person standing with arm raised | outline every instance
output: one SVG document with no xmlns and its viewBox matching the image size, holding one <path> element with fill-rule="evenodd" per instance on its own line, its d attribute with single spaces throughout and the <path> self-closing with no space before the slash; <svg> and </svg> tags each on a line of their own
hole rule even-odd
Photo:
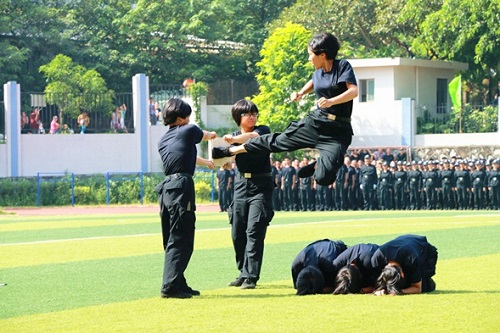
<svg viewBox="0 0 500 333">
<path fill-rule="evenodd" d="M 239 276 L 228 285 L 244 289 L 254 289 L 260 276 L 264 250 L 264 241 L 268 226 L 274 215 L 272 202 L 273 196 L 274 182 L 271 171 L 271 166 L 269 162 L 270 152 L 261 152 L 253 155 L 245 154 L 236 156 L 235 160 L 238 172 L 235 176 L 234 193 L 233 200 L 228 211 L 231 227 L 231 233 Z M 258 107 L 249 100 L 238 100 L 231 109 L 233 119 L 240 129 L 234 133 L 223 136 L 223 139 L 234 147 L 238 147 L 252 138 L 256 138 L 270 133 L 269 127 L 264 125 L 257 125 L 258 115 Z"/>
<path fill-rule="evenodd" d="M 203 140 L 208 140 L 216 138 L 216 133 L 202 130 L 197 126 L 189 123 L 192 110 L 189 104 L 180 99 L 173 98 L 167 101 L 162 111 L 163 124 L 169 127 L 157 146 L 163 163 L 164 173 L 166 177 L 155 189 L 159 196 L 160 211 L 163 242 L 163 246 L 165 253 L 163 279 L 161 293 L 162 298 L 190 298 L 194 295 L 200 295 L 200 292 L 189 287 L 184 276 L 184 272 L 187 267 L 193 251 L 195 226 L 196 217 L 195 192 L 193 177 L 195 170 L 195 165 L 201 165 L 213 170 L 215 166 L 213 162 L 197 156 L 196 144 Z"/>
</svg>

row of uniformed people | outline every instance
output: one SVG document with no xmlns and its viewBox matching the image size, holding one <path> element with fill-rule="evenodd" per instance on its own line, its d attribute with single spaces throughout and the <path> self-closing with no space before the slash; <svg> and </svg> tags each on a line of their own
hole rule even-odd
<svg viewBox="0 0 500 333">
<path fill-rule="evenodd" d="M 482 160 L 428 161 L 387 163 L 380 161 L 372 161 L 371 156 L 366 154 L 364 161 L 352 160 L 346 155 L 343 165 L 339 171 L 335 182 L 328 186 L 322 186 L 315 183 L 312 177 L 302 178 L 297 177 L 298 170 L 313 161 L 305 158 L 301 161 L 286 158 L 282 161 L 272 161 L 272 176 L 276 185 L 273 195 L 274 210 L 294 211 L 333 210 L 358 210 L 395 209 L 399 210 L 440 209 L 500 209 L 500 159 L 486 161 Z M 227 166 L 227 170 L 220 170 L 217 174 L 224 173 L 219 179 L 219 194 L 223 188 L 227 193 L 218 195 L 221 211 L 225 211 L 232 199 L 231 178 L 235 169 Z"/>
</svg>

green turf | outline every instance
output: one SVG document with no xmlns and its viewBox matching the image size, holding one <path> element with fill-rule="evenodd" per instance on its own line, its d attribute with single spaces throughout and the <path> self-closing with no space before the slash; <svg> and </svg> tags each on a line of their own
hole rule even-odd
<svg viewBox="0 0 500 333">
<path fill-rule="evenodd" d="M 361 212 L 277 213 L 268 234 L 261 280 L 256 290 L 248 291 L 226 287 L 227 282 L 237 277 L 226 214 L 199 214 L 195 250 L 186 274 L 189 284 L 202 291 L 202 296 L 192 300 L 165 300 L 159 298 L 163 260 L 157 214 L 138 216 L 93 216 L 42 218 L 22 218 L 6 215 L 0 217 L 0 267 L 0 281 L 9 284 L 0 288 L 0 325 L 2 332 L 31 331 L 128 332 L 132 331 L 291 332 L 308 332 L 316 330 L 379 331 L 429 331 L 494 332 L 500 321 L 496 310 L 499 304 L 498 274 L 500 222 L 497 212 Z M 401 297 L 378 297 L 366 295 L 333 296 L 329 295 L 297 297 L 291 285 L 290 264 L 296 254 L 308 243 L 319 238 L 343 239 L 349 245 L 361 242 L 383 243 L 402 233 L 424 234 L 439 249 L 439 259 L 436 278 L 438 290 L 432 294 Z M 38 240 L 50 241 L 46 243 L 16 244 Z M 395 324 L 388 318 L 408 318 Z M 129 237 L 150 233 L 154 235 L 143 237 Z"/>
</svg>

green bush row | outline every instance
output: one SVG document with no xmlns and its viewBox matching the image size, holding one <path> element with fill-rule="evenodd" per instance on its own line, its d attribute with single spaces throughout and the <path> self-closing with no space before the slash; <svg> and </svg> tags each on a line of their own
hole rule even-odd
<svg viewBox="0 0 500 333">
<path fill-rule="evenodd" d="M 53 206 L 70 205 L 72 201 L 72 185 L 73 183 L 74 205 L 105 205 L 107 196 L 106 175 L 75 176 L 73 181 L 71 174 L 65 176 L 41 178 L 39 190 L 36 177 L 0 178 L 0 206 L 7 207 L 24 207 L 37 205 L 37 192 L 40 191 L 39 202 L 40 206 Z M 109 182 L 109 204 L 137 204 L 141 202 L 140 180 L 137 174 L 133 175 L 114 175 Z M 206 203 L 212 201 L 212 172 L 195 172 L 195 186 L 197 203 Z M 143 174 L 143 181 L 144 190 L 142 199 L 144 204 L 157 203 L 158 197 L 154 189 L 157 184 L 163 180 L 163 174 Z"/>
</svg>

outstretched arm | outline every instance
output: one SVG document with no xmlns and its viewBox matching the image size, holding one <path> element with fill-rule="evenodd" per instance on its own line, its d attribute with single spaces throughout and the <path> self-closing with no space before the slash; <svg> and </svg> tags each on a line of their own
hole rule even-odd
<svg viewBox="0 0 500 333">
<path fill-rule="evenodd" d="M 202 140 L 208 140 L 215 139 L 217 137 L 217 133 L 213 131 L 209 132 L 210 131 L 203 130 L 203 136 Z"/>
<path fill-rule="evenodd" d="M 259 137 L 259 134 L 256 132 L 246 132 L 248 133 L 243 133 L 239 135 L 234 136 L 230 134 L 224 135 L 223 138 L 226 142 L 231 143 L 229 144 L 237 143 L 241 144 L 246 142 L 247 141 L 252 138 Z"/>
<path fill-rule="evenodd" d="M 297 92 L 293 92 L 290 96 L 290 100 L 295 101 L 302 99 L 302 97 L 309 93 L 310 92 L 312 92 L 314 88 L 314 85 L 312 79 L 311 79 Z"/>
<path fill-rule="evenodd" d="M 206 166 L 207 167 L 211 170 L 213 170 L 215 169 L 215 165 L 213 161 L 209 160 L 206 159 L 199 156 L 197 156 L 196 163 L 196 165 Z"/>
</svg>

